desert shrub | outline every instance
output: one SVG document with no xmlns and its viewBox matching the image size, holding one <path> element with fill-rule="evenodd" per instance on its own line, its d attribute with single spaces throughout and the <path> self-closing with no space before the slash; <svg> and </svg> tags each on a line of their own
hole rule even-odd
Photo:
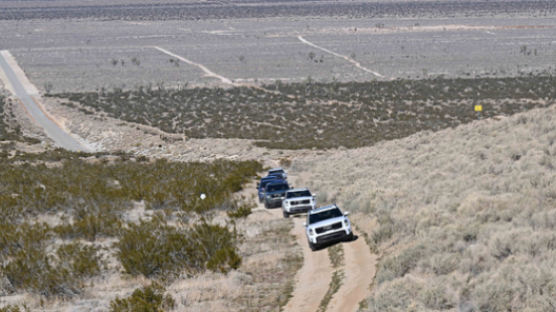
<svg viewBox="0 0 556 312">
<path fill-rule="evenodd" d="M 426 310 L 422 303 L 420 303 L 418 295 L 422 288 L 420 284 L 412 279 L 407 277 L 394 280 L 386 284 L 382 287 L 374 291 L 373 295 L 369 298 L 366 310 L 374 312 L 391 311 L 421 311 Z"/>
<path fill-rule="evenodd" d="M 24 136 L 19 125 L 13 121 L 14 119 L 13 113 L 10 113 L 9 109 L 6 109 L 10 102 L 6 97 L 0 94 L 0 141 L 21 141 L 31 143 L 40 143 L 40 141 L 36 139 L 27 137 Z M 7 121 L 11 119 L 11 123 Z"/>
<path fill-rule="evenodd" d="M 97 275 L 101 271 L 102 258 L 98 252 L 98 248 L 94 246 L 89 246 L 73 242 L 75 243 L 66 244 L 59 247 L 56 253 L 60 267 L 66 267 L 64 268 L 79 280 L 85 277 L 91 277 Z"/>
<path fill-rule="evenodd" d="M 227 227 L 223 227 L 219 225 L 212 225 L 205 223 L 194 225 L 191 231 L 191 239 L 196 243 L 200 253 L 200 258 L 206 261 L 206 268 L 211 270 L 225 273 L 232 269 L 237 269 L 241 263 L 241 258 L 236 251 L 236 233 L 230 231 Z"/>
<path fill-rule="evenodd" d="M 349 148 L 371 145 L 379 141 L 401 138 L 423 130 L 438 130 L 477 120 L 472 104 L 479 103 L 484 106 L 481 118 L 502 115 L 509 115 L 536 107 L 548 105 L 543 99 L 554 99 L 556 95 L 555 77 L 534 75 L 525 77 L 459 79 L 434 78 L 430 79 L 356 82 L 338 82 L 322 83 L 311 81 L 295 83 L 276 83 L 257 88 L 240 86 L 227 89 L 215 88 L 197 88 L 170 90 L 152 90 L 146 94 L 142 88 L 126 91 L 119 90 L 111 93 L 63 93 L 55 96 L 77 102 L 86 107 L 103 111 L 114 117 L 127 121 L 151 125 L 171 133 L 178 133 L 195 138 L 236 138 L 257 140 L 255 145 L 269 148 L 288 149 L 314 148 L 323 149 L 343 146 Z"/>
<path fill-rule="evenodd" d="M 74 208 L 74 220 L 70 223 L 66 223 L 56 226 L 53 230 L 63 238 L 70 239 L 83 238 L 93 242 L 99 236 L 103 236 L 108 237 L 117 235 L 121 229 L 122 223 L 117 213 L 119 209 L 111 204 L 101 206 L 97 211 L 88 210 L 81 208 Z"/>
<path fill-rule="evenodd" d="M 380 262 L 377 270 L 376 279 L 378 284 L 394 279 L 396 279 L 404 276 L 417 266 L 417 264 L 425 254 L 424 246 L 418 245 L 403 250 L 397 255 L 389 256 Z"/>
<path fill-rule="evenodd" d="M 378 244 L 391 238 L 394 233 L 395 228 L 394 224 L 394 220 L 391 218 L 389 214 L 385 213 L 386 214 L 379 214 L 378 218 L 379 228 L 372 233 L 371 237 L 374 244 Z"/>
<path fill-rule="evenodd" d="M 74 210 L 76 231 L 73 235 L 81 235 L 93 240 L 97 233 L 110 235 L 117 226 L 114 214 L 129 207 L 132 201 L 145 200 L 147 207 L 200 212 L 216 208 L 228 208 L 234 203 L 230 193 L 240 190 L 244 183 L 262 169 L 260 163 L 254 161 L 236 162 L 222 160 L 211 163 L 183 163 L 160 160 L 152 163 L 129 161 L 118 161 L 111 163 L 92 163 L 81 159 L 79 155 L 67 152 L 62 154 L 35 155 L 25 159 L 26 155 L 0 160 L 0 179 L 3 183 L 0 189 L 0 195 L 3 200 L 2 211 L 7 218 L 16 219 L 19 213 L 34 214 L 61 211 Z M 65 159 L 60 166 L 48 167 L 43 162 L 52 160 L 53 156 L 57 159 Z M 203 201 L 199 197 L 202 192 L 208 197 Z M 96 217 L 86 216 L 93 213 Z M 66 159 L 66 153 L 72 156 Z"/>
<path fill-rule="evenodd" d="M 132 275 L 159 276 L 169 277 L 178 275 L 183 272 L 192 275 L 208 269 L 213 271 L 226 272 L 231 269 L 238 268 L 242 259 L 237 255 L 235 234 L 226 227 L 204 223 L 195 225 L 187 231 L 182 231 L 167 225 L 161 217 L 156 217 L 149 221 L 141 221 L 137 224 L 131 223 L 123 230 L 119 241 L 116 245 L 118 251 L 117 256 L 127 273 Z"/>
<path fill-rule="evenodd" d="M 24 305 L 25 306 L 21 307 L 16 305 L 7 305 L 3 307 L 0 307 L 0 312 L 25 312 L 30 311 L 30 309 Z"/>
<path fill-rule="evenodd" d="M 231 210 L 227 211 L 227 215 L 231 218 L 245 218 L 250 215 L 252 211 L 253 205 L 246 203 L 237 203 L 233 205 L 235 207 Z"/>
<path fill-rule="evenodd" d="M 77 243 L 60 246 L 54 256 L 47 251 L 54 236 L 52 229 L 45 224 L 34 224 L 24 223 L 17 225 L 2 225 L 2 231 L 0 238 L 0 252 L 2 263 L 0 272 L 14 289 L 26 290 L 46 296 L 70 296 L 79 292 L 81 287 L 83 278 L 90 277 L 99 273 L 101 260 L 97 253 L 97 249 L 91 246 L 84 246 Z"/>
<path fill-rule="evenodd" d="M 149 276 L 175 273 L 179 270 L 195 266 L 194 249 L 195 247 L 185 234 L 178 231 L 174 228 L 166 225 L 164 221 L 159 218 L 155 218 L 150 221 L 141 220 L 138 224 L 130 223 L 127 228 L 123 230 L 120 239 L 116 245 L 118 251 L 117 256 L 126 272 L 132 275 L 140 275 Z"/>
<path fill-rule="evenodd" d="M 128 298 L 117 298 L 111 301 L 110 306 L 110 312 L 133 312 L 137 311 L 150 312 L 161 312 L 173 309 L 175 305 L 174 299 L 169 295 L 164 295 L 165 289 L 160 285 L 156 283 L 151 284 L 151 285 L 136 289 Z"/>
</svg>

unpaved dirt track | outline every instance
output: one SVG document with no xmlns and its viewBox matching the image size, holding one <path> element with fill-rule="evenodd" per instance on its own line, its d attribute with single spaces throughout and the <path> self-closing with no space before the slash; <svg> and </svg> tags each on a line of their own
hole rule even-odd
<svg viewBox="0 0 556 312">
<path fill-rule="evenodd" d="M 294 226 L 292 232 L 303 251 L 303 265 L 296 275 L 296 282 L 293 292 L 292 297 L 284 308 L 285 312 L 316 312 L 321 302 L 329 288 L 333 273 L 337 269 L 333 268 L 326 248 L 313 252 L 308 245 L 303 224 L 305 220 L 305 215 L 293 217 Z M 340 268 L 344 273 L 344 278 L 338 292 L 334 294 L 326 310 L 331 312 L 340 311 L 353 312 L 357 310 L 359 302 L 370 296 L 370 286 L 374 278 L 376 271 L 377 256 L 371 253 L 370 249 L 361 235 L 356 240 L 349 242 L 342 242 L 344 251 L 344 265 Z M 290 174 L 290 179 L 296 187 L 303 187 L 303 185 L 297 185 L 295 176 Z M 281 209 L 274 209 L 278 211 L 277 215 L 281 217 Z"/>
<path fill-rule="evenodd" d="M 343 270 L 345 275 L 342 285 L 338 291 L 333 297 L 328 306 L 327 311 L 333 311 L 352 312 L 357 310 L 360 302 L 371 295 L 370 286 L 376 272 L 377 255 L 371 253 L 370 250 L 363 237 L 359 236 L 357 240 L 343 244 L 345 264 Z"/>
<path fill-rule="evenodd" d="M 28 80 L 23 72 L 17 64 L 9 51 L 5 50 L 0 51 L 0 68 L 3 72 L 2 78 L 10 91 L 19 98 L 25 109 L 33 121 L 43 128 L 47 136 L 53 140 L 56 144 L 65 149 L 75 151 L 92 151 L 92 149 L 83 145 L 76 139 L 66 132 L 55 122 L 50 118 L 37 102 L 40 97 L 37 90 Z"/>
<path fill-rule="evenodd" d="M 367 68 L 363 66 L 352 58 L 349 57 L 330 50 L 307 40 L 301 36 L 296 37 L 303 43 L 327 53 L 347 61 L 354 65 L 356 67 L 379 78 L 388 78 L 383 75 L 377 72 Z"/>
<path fill-rule="evenodd" d="M 303 265 L 296 275 L 296 281 L 293 292 L 293 296 L 286 305 L 284 310 L 287 312 L 316 312 L 322 299 L 325 295 L 329 287 L 330 282 L 332 278 L 333 270 L 326 248 L 313 252 L 310 249 L 307 242 L 303 225 L 305 217 L 296 217 L 294 220 L 294 227 L 292 230 L 298 243 L 302 247 L 303 253 Z"/>
</svg>

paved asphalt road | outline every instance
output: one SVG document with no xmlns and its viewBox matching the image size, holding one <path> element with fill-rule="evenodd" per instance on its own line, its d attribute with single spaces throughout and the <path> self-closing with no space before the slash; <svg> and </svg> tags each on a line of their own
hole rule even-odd
<svg viewBox="0 0 556 312">
<path fill-rule="evenodd" d="M 1 51 L 0 56 L 0 67 L 4 72 L 12 86 L 16 96 L 20 99 L 29 115 L 35 123 L 44 128 L 45 133 L 49 137 L 59 146 L 65 149 L 73 151 L 89 151 L 89 149 L 84 146 L 77 140 L 58 126 L 57 124 L 47 117 L 24 87 L 12 68 L 8 63 L 5 58 L 6 51 Z"/>
</svg>

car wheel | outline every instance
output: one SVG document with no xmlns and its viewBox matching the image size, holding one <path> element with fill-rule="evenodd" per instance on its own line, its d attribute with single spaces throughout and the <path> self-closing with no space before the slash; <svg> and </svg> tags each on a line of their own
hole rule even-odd
<svg viewBox="0 0 556 312">
<path fill-rule="evenodd" d="M 268 202 L 266 200 L 264 203 L 265 208 L 268 208 L 266 209 L 270 208 L 270 206 Z"/>
<path fill-rule="evenodd" d="M 289 213 L 287 213 L 287 212 L 283 210 L 283 217 L 285 218 L 289 218 Z"/>
<path fill-rule="evenodd" d="M 309 242 L 309 246 L 312 251 L 314 251 L 318 250 L 318 245 L 316 244 L 312 244 L 314 243 Z"/>
<path fill-rule="evenodd" d="M 347 240 L 348 241 L 353 241 L 354 237 L 353 231 L 352 233 L 351 231 L 349 235 L 348 233 Z"/>
</svg>

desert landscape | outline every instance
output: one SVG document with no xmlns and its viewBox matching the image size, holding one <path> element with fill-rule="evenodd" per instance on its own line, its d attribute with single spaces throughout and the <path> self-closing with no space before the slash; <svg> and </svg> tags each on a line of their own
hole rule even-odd
<svg viewBox="0 0 556 312">
<path fill-rule="evenodd" d="M 556 3 L 542 0 L 489 1 L 471 0 L 289 1 L 285 0 L 175 1 L 5 0 L 0 7 L 0 311 L 466 311 L 553 311 L 556 304 L 556 233 L 556 64 Z M 354 239 L 326 244 L 312 251 L 304 213 L 284 218 L 282 208 L 265 208 L 257 193 L 259 181 L 270 168 L 285 168 L 290 188 L 309 187 L 319 207 L 334 203 L 349 213 Z"/>
</svg>

